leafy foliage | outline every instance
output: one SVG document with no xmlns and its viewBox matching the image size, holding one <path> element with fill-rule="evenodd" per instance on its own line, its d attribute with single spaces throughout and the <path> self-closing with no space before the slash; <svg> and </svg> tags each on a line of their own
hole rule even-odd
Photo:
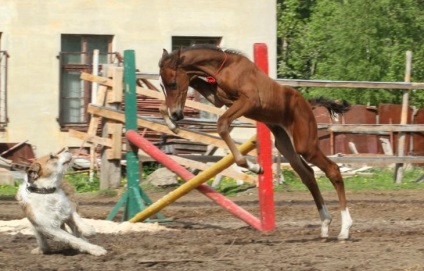
<svg viewBox="0 0 424 271">
<path fill-rule="evenodd" d="M 93 180 L 91 183 L 89 180 L 89 174 L 87 173 L 79 173 L 77 174 L 71 174 L 65 175 L 65 179 L 69 182 L 74 186 L 76 191 L 81 193 L 82 192 L 89 192 L 98 191 L 99 189 L 99 185 L 100 181 L 97 175 L 93 175 Z"/>
<path fill-rule="evenodd" d="M 424 2 L 419 0 L 378 0 L 374 1 L 360 0 L 323 0 L 319 1 L 305 0 L 278 0 L 278 35 L 280 41 L 278 71 L 280 77 L 291 78 L 337 80 L 398 82 L 404 81 L 405 65 L 405 52 L 410 49 L 413 53 L 413 67 L 411 80 L 415 82 L 422 82 L 424 78 L 424 49 L 421 45 L 424 35 Z M 335 98 L 343 98 L 357 104 L 400 103 L 402 93 L 397 90 L 322 89 L 302 89 L 306 97 L 323 95 Z M 420 107 L 424 99 L 424 91 L 419 91 L 411 93 L 411 103 Z"/>
</svg>

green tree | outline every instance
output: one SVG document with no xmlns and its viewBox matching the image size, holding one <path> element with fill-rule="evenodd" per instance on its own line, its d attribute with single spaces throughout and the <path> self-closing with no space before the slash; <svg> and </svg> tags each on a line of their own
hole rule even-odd
<svg viewBox="0 0 424 271">
<path fill-rule="evenodd" d="M 303 42 L 302 35 L 306 32 L 309 18 L 315 1 L 311 0 L 287 0 L 278 2 L 277 4 L 278 27 L 277 25 L 278 36 L 279 71 L 285 78 L 303 78 L 310 73 L 310 65 L 309 61 L 313 60 L 312 56 L 305 60 L 303 52 L 305 48 Z"/>
<path fill-rule="evenodd" d="M 290 78 L 365 81 L 404 81 L 405 52 L 410 49 L 413 53 L 413 67 L 412 82 L 424 81 L 424 50 L 421 45 L 424 34 L 424 2 L 417 0 L 377 0 L 373 1 L 361 0 L 338 0 L 302 1 L 301 0 L 280 1 L 279 10 L 279 32 L 280 38 L 286 33 L 287 25 L 295 25 L 292 30 L 299 32 L 291 34 L 287 40 L 289 50 L 280 59 L 278 71 L 281 77 Z M 401 92 L 396 90 L 323 89 L 316 88 L 303 90 L 305 96 L 312 96 L 323 95 L 336 98 L 345 98 L 353 103 L 368 104 L 376 104 L 384 102 L 400 103 L 401 99 Z M 424 99 L 424 91 L 418 91 L 411 94 L 411 102 L 416 105 L 422 106 Z M 309 6 L 301 9 L 292 7 L 293 3 L 302 3 Z M 290 5 L 283 4 L 290 1 Z"/>
</svg>

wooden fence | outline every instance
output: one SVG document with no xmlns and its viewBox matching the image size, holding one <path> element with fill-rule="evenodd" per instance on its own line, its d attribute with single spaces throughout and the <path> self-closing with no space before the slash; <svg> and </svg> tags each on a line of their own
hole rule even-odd
<svg viewBox="0 0 424 271">
<path fill-rule="evenodd" d="M 405 77 L 405 82 L 384 82 L 352 81 L 307 80 L 283 79 L 276 79 L 275 81 L 280 84 L 293 87 L 349 88 L 368 89 L 397 89 L 403 92 L 403 98 L 401 124 L 374 124 L 370 125 L 364 124 L 327 124 L 319 123 L 319 129 L 325 129 L 331 133 L 379 134 L 399 133 L 403 135 L 406 133 L 411 133 L 424 132 L 424 124 L 406 124 L 406 120 L 404 116 L 407 112 L 408 106 L 409 91 L 414 90 L 419 90 L 424 89 L 424 83 L 419 83 L 409 82 L 409 76 L 407 73 Z M 401 169 L 403 163 L 424 163 L 424 156 L 406 156 L 402 147 L 398 154 L 393 156 L 383 155 L 379 155 L 371 156 L 367 155 L 347 156 L 333 156 L 329 158 L 339 163 L 367 163 L 390 164 L 395 163 L 399 164 Z M 135 76 L 139 79 L 150 79 L 157 80 L 159 75 L 138 72 Z M 402 173 L 397 172 L 396 175 L 397 182 L 402 179 Z M 401 145 L 404 144 L 405 139 L 400 135 L 399 140 Z"/>
</svg>

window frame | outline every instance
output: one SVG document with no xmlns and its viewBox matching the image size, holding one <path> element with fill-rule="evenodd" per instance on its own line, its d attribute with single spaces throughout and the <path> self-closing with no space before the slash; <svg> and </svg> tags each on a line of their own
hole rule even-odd
<svg viewBox="0 0 424 271">
<path fill-rule="evenodd" d="M 8 116 L 8 108 L 7 103 L 8 91 L 8 61 L 9 55 L 7 51 L 0 51 L 0 131 L 3 131 L 7 125 L 8 121 L 9 121 Z M 0 32 L 0 36 L 1 38 L 1 34 Z"/>
<path fill-rule="evenodd" d="M 220 36 L 172 36 L 171 41 L 171 43 L 172 51 L 179 48 L 183 48 L 197 44 L 209 44 L 218 46 L 220 45 L 222 41 L 222 37 Z M 184 46 L 185 45 L 181 45 L 182 42 L 186 42 L 187 44 L 187 40 L 189 44 Z M 179 42 L 181 44 L 175 44 Z M 214 41 L 216 42 L 211 42 L 209 41 Z"/>
<path fill-rule="evenodd" d="M 82 131 L 86 131 L 88 128 L 90 117 L 87 111 L 87 105 L 91 102 L 92 90 L 92 85 L 90 82 L 82 80 L 82 92 L 83 96 L 79 97 L 79 100 L 82 100 L 82 121 L 78 122 L 72 122 L 66 119 L 66 110 L 70 110 L 66 104 L 65 100 L 71 98 L 71 97 L 66 96 L 66 87 L 64 80 L 65 74 L 67 71 L 93 73 L 93 62 L 92 64 L 93 55 L 92 51 L 87 52 L 88 42 L 88 38 L 99 37 L 107 37 L 107 53 L 101 52 L 99 53 L 100 59 L 104 56 L 106 56 L 106 62 L 100 62 L 98 69 L 100 73 L 102 69 L 102 65 L 116 63 L 116 59 L 118 59 L 117 53 L 112 51 L 112 45 L 114 37 L 113 35 L 109 35 L 61 34 L 61 42 L 63 42 L 64 36 L 75 36 L 81 38 L 81 51 L 62 51 L 62 47 L 58 55 L 59 63 L 59 116 L 57 120 L 62 131 L 67 131 L 70 129 L 74 129 Z M 67 63 L 66 58 L 72 55 L 80 55 L 80 63 Z"/>
</svg>

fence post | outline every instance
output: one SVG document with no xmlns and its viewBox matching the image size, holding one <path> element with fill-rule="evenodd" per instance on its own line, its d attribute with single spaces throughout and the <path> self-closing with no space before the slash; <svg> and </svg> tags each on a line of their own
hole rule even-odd
<svg viewBox="0 0 424 271">
<path fill-rule="evenodd" d="M 258 163 L 262 166 L 264 173 L 259 175 L 259 199 L 262 224 L 262 231 L 272 231 L 275 227 L 275 210 L 274 206 L 273 183 L 272 160 L 272 144 L 270 131 L 265 124 L 258 122 L 257 125 L 258 149 Z M 254 43 L 254 60 L 257 66 L 268 75 L 268 53 L 266 43 Z"/>
<path fill-rule="evenodd" d="M 138 148 L 129 142 L 127 142 L 126 150 L 126 156 L 127 166 L 126 170 L 127 174 L 127 189 L 106 219 L 111 221 L 115 217 L 121 207 L 124 205 L 125 209 L 121 219 L 123 221 L 129 220 L 153 202 L 150 199 L 141 188 L 139 184 L 139 178 L 140 174 L 138 154 Z M 125 107 L 125 127 L 126 131 L 137 131 L 138 126 L 137 121 L 136 87 L 135 64 L 135 50 L 124 50 L 124 85 Z M 152 220 L 150 218 L 149 221 L 168 221 L 160 212 L 156 214 L 157 219 Z"/>
<path fill-rule="evenodd" d="M 404 125 L 407 124 L 408 117 L 409 99 L 409 90 L 403 90 L 402 107 L 400 124 Z M 405 82 L 410 83 L 411 70 L 412 62 L 412 52 L 407 50 L 406 55 L 406 63 L 405 78 Z M 405 149 L 406 133 L 400 131 L 398 141 L 398 156 L 405 156 Z M 397 163 L 395 169 L 395 183 L 399 184 L 402 183 L 403 175 L 404 163 Z"/>
</svg>

